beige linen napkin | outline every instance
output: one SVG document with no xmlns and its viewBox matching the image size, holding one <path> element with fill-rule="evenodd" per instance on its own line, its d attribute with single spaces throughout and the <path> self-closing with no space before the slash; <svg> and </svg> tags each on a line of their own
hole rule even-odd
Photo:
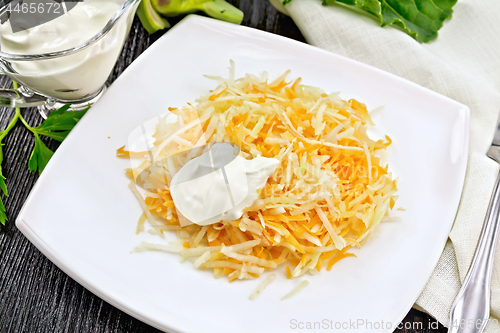
<svg viewBox="0 0 500 333">
<path fill-rule="evenodd" d="M 310 44 L 366 63 L 410 80 L 469 106 L 471 110 L 471 128 L 469 158 L 463 195 L 453 229 L 436 269 L 416 303 L 447 326 L 450 308 L 470 265 L 481 230 L 488 203 L 499 167 L 485 155 L 492 140 L 500 108 L 500 11 L 500 0 L 484 0 L 480 2 L 469 0 L 459 0 L 454 9 L 453 19 L 445 22 L 437 40 L 427 44 L 420 44 L 404 33 L 392 27 L 380 28 L 376 21 L 367 16 L 356 14 L 349 9 L 339 6 L 321 6 L 321 0 L 294 0 L 285 7 Z M 496 256 L 493 280 L 491 314 L 500 318 L 500 246 Z M 488 332 L 500 331 L 498 326 L 489 325 Z"/>
</svg>

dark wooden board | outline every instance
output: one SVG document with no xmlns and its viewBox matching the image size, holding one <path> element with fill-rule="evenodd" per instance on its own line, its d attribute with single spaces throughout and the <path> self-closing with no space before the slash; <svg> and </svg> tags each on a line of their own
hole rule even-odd
<svg viewBox="0 0 500 333">
<path fill-rule="evenodd" d="M 5 227 L 0 227 L 0 333 L 83 332 L 105 333 L 114 332 L 161 332 L 122 312 L 95 296 L 66 275 L 35 248 L 15 227 L 14 222 L 30 191 L 38 178 L 37 174 L 28 172 L 28 159 L 34 144 L 32 134 L 19 123 L 5 140 L 3 170 L 9 192 L 9 198 L 1 197 L 6 206 L 9 219 Z M 291 19 L 279 13 L 265 0 L 236 0 L 230 2 L 240 8 L 245 14 L 243 25 L 274 33 L 305 42 L 304 38 Z M 124 51 L 110 77 L 110 82 L 114 81 L 132 61 L 161 36 L 162 32 L 149 36 L 136 19 L 124 47 Z M 443 333 L 447 330 L 441 324 L 437 330 L 428 324 L 434 321 L 428 315 L 412 309 L 401 324 L 402 328 L 394 332 L 419 333 Z M 35 109 L 25 109 L 22 113 L 32 127 L 42 123 L 42 118 Z M 5 128 L 15 111 L 11 109 L 0 108 L 0 129 Z M 7 87 L 12 84 L 6 77 L 0 77 L 0 86 Z M 58 143 L 52 140 L 44 140 L 51 149 L 57 149 Z M 406 272 L 402 272 L 397 278 L 404 278 Z M 173 23 L 179 22 L 179 18 L 169 20 Z M 0 1 L 1 5 L 9 1 Z"/>
</svg>

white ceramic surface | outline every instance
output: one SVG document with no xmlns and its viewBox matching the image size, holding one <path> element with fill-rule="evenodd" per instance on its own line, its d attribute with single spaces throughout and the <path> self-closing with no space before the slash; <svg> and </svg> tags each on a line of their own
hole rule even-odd
<svg viewBox="0 0 500 333">
<path fill-rule="evenodd" d="M 294 332 L 311 322 L 320 332 L 343 324 L 343 332 L 391 332 L 408 311 L 422 290 L 440 256 L 453 222 L 461 195 L 467 160 L 469 111 L 467 107 L 427 89 L 377 69 L 286 38 L 248 28 L 191 15 L 165 34 L 130 66 L 80 122 L 60 147 L 37 182 L 16 222 L 17 226 L 34 245 L 60 268 L 99 297 L 139 319 L 163 330 L 174 332 Z M 135 234 L 137 220 L 141 213 L 140 206 L 127 187 L 128 181 L 123 170 L 129 166 L 129 160 L 116 158 L 116 149 L 125 144 L 131 131 L 146 120 L 165 112 L 169 106 L 181 106 L 214 88 L 215 83 L 202 75 L 227 75 L 230 58 L 235 61 L 237 77 L 246 73 L 260 74 L 266 69 L 272 78 L 291 68 L 291 78 L 302 77 L 303 83 L 321 87 L 328 91 L 340 91 L 343 98 L 356 97 L 371 109 L 381 105 L 386 107 L 374 116 L 377 134 L 387 133 L 393 140 L 390 157 L 390 169 L 400 178 L 398 206 L 407 209 L 394 214 L 402 217 L 400 221 L 384 223 L 377 234 L 357 253 L 358 257 L 341 260 L 329 273 L 325 270 L 314 276 L 306 275 L 311 284 L 298 295 L 285 301 L 279 299 L 304 279 L 286 280 L 282 270 L 277 270 L 278 278 L 253 302 L 247 298 L 261 280 L 228 282 L 226 278 L 214 279 L 211 272 L 195 270 L 190 263 L 180 263 L 178 255 L 155 252 L 129 254 L 142 239 L 161 241 L 157 236 Z M 176 235 L 168 234 L 165 241 L 174 239 Z"/>
</svg>

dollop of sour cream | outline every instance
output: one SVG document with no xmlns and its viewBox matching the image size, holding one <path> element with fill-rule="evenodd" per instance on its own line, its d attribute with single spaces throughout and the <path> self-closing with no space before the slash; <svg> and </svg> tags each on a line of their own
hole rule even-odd
<svg viewBox="0 0 500 333">
<path fill-rule="evenodd" d="M 107 79 L 119 55 L 128 31 L 132 17 L 126 17 L 120 19 L 110 32 L 102 39 L 90 46 L 74 54 L 53 59 L 45 60 L 12 62 L 12 66 L 17 73 L 13 74 L 19 82 L 43 94 L 63 100 L 74 100 L 86 97 L 98 91 Z M 83 44 L 99 33 L 124 2 L 124 0 L 84 0 L 64 14 L 50 21 L 32 28 L 13 33 L 9 20 L 0 25 L 0 33 L 1 51 L 11 54 L 32 55 L 61 51 L 79 46 Z M 51 3 L 57 3 L 53 0 L 47 0 L 47 6 Z"/>
<path fill-rule="evenodd" d="M 241 217 L 245 208 L 251 206 L 259 195 L 258 191 L 264 187 L 270 175 L 274 173 L 279 164 L 277 159 L 258 156 L 251 160 L 247 160 L 241 156 L 233 156 L 233 145 L 217 143 L 209 151 L 187 162 L 173 177 L 171 181 L 170 191 L 177 211 L 191 222 L 200 225 L 207 225 L 223 221 L 235 220 Z"/>
</svg>

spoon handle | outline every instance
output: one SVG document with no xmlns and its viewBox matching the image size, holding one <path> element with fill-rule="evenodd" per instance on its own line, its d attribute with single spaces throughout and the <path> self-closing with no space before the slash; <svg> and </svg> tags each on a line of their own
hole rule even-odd
<svg viewBox="0 0 500 333">
<path fill-rule="evenodd" d="M 450 318 L 450 327 L 447 333 L 479 333 L 483 332 L 489 320 L 490 308 L 491 284 L 492 272 L 495 252 L 500 229 L 500 173 L 497 178 L 486 216 L 482 232 L 473 260 L 462 286 L 457 296 L 451 309 Z"/>
</svg>

